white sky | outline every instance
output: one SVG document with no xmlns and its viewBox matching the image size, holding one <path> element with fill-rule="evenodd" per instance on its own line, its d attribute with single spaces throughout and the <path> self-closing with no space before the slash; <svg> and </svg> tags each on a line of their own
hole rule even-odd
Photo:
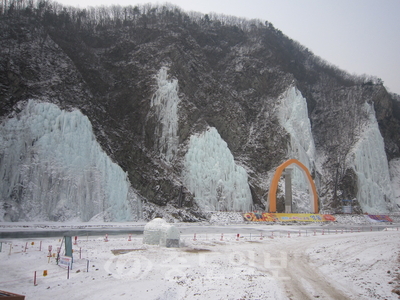
<svg viewBox="0 0 400 300">
<path fill-rule="evenodd" d="M 204 13 L 212 12 L 241 17 L 267 20 L 289 37 L 307 47 L 315 54 L 335 65 L 351 73 L 372 75 L 381 78 L 389 91 L 400 94 L 400 0 L 171 0 L 167 2 L 177 5 L 186 11 L 196 11 Z M 168 1 L 106 0 L 57 0 L 62 4 L 80 7 L 118 4 L 123 5 L 131 5 L 149 3 L 164 3 Z"/>
</svg>

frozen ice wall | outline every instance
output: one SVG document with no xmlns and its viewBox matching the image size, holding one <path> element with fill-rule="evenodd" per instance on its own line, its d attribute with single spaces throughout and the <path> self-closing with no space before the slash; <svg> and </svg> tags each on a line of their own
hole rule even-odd
<svg viewBox="0 0 400 300">
<path fill-rule="evenodd" d="M 178 82 L 176 79 L 172 80 L 168 80 L 167 68 L 161 68 L 156 77 L 158 87 L 151 101 L 151 107 L 155 107 L 158 124 L 155 130 L 155 136 L 158 137 L 158 142 L 156 143 L 158 150 L 165 158 L 166 162 L 171 162 L 177 151 L 179 140 L 177 135 L 178 125 L 178 105 L 180 101 L 178 94 Z"/>
<path fill-rule="evenodd" d="M 400 208 L 400 159 L 398 158 L 391 160 L 389 163 L 389 169 L 392 186 L 393 196 L 393 198 L 395 201 L 397 208 Z"/>
<path fill-rule="evenodd" d="M 281 126 L 285 128 L 290 135 L 290 143 L 288 151 L 289 158 L 294 158 L 298 160 L 308 168 L 311 173 L 314 168 L 315 154 L 315 148 L 310 121 L 308 115 L 307 104 L 306 100 L 296 88 L 292 85 L 280 98 L 280 106 L 278 115 Z M 307 212 L 311 211 L 310 200 L 308 191 L 309 187 L 309 184 L 302 171 L 296 167 L 293 167 L 292 178 L 293 190 L 293 202 L 299 202 L 295 204 L 302 212 Z M 303 192 L 307 190 L 307 194 Z"/>
<path fill-rule="evenodd" d="M 215 128 L 210 128 L 199 135 L 195 135 L 191 137 L 188 151 L 185 157 L 184 168 L 184 182 L 186 186 L 195 197 L 196 202 L 203 211 L 249 211 L 252 206 L 252 199 L 248 181 L 247 173 L 243 167 L 236 165 L 233 157 L 226 143 L 221 137 Z"/>
<path fill-rule="evenodd" d="M 357 175 L 357 181 L 358 189 L 357 198 L 364 212 L 375 214 L 387 212 L 392 209 L 392 197 L 393 197 L 387 158 L 384 148 L 384 142 L 380 132 L 373 108 L 369 104 L 365 103 L 365 107 L 369 116 L 368 124 L 366 125 L 362 134 L 349 156 L 350 164 Z"/>
<path fill-rule="evenodd" d="M 51 220 L 55 221 L 74 220 L 88 221 L 94 217 L 98 219 L 113 221 L 124 221 L 133 219 L 128 192 L 132 198 L 132 192 L 126 173 L 104 153 L 93 135 L 91 124 L 87 117 L 77 110 L 70 112 L 60 110 L 56 105 L 29 101 L 27 105 L 17 117 L 6 120 L 0 127 L 0 203 L 7 206 L 7 214 L 2 219 L 11 221 L 24 220 Z"/>
</svg>

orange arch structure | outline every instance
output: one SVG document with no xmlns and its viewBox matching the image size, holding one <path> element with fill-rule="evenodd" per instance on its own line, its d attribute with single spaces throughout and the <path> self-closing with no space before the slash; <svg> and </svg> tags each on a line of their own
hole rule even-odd
<svg viewBox="0 0 400 300">
<path fill-rule="evenodd" d="M 276 194 L 279 180 L 285 168 L 292 164 L 296 164 L 303 172 L 306 176 L 308 180 L 310 189 L 311 203 L 312 210 L 314 213 L 318 213 L 318 197 L 315 185 L 313 180 L 308 169 L 299 161 L 295 159 L 290 159 L 285 162 L 279 166 L 277 168 L 271 183 L 269 192 L 268 196 L 269 202 L 269 212 L 276 213 Z"/>
</svg>

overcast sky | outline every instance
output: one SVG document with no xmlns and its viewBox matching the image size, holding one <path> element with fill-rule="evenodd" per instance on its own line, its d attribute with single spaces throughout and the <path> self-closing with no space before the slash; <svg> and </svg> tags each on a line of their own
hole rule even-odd
<svg viewBox="0 0 400 300">
<path fill-rule="evenodd" d="M 187 11 L 196 11 L 204 13 L 214 12 L 252 19 L 255 18 L 269 21 L 286 35 L 310 49 L 313 53 L 333 64 L 351 73 L 372 75 L 381 78 L 389 91 L 400 94 L 400 0 L 179 0 L 163 1 L 111 0 L 56 0 L 60 3 L 79 7 L 119 4 L 123 6 L 150 3 L 163 3 L 168 2 L 176 5 Z"/>
</svg>

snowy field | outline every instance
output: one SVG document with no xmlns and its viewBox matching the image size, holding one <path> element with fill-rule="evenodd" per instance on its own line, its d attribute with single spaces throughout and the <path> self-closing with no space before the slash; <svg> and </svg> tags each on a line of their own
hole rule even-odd
<svg viewBox="0 0 400 300">
<path fill-rule="evenodd" d="M 142 235 L 133 235 L 130 242 L 128 234 L 108 236 L 108 242 L 104 242 L 104 236 L 78 236 L 77 245 L 73 245 L 74 253 L 74 264 L 67 280 L 67 270 L 56 265 L 55 257 L 48 258 L 48 245 L 52 246 L 53 254 L 62 241 L 58 238 L 22 239 L 3 240 L 0 255 L 0 289 L 25 295 L 27 300 L 36 299 L 241 299 L 399 299 L 398 295 L 392 292 L 399 284 L 400 231 L 395 227 L 379 231 L 360 231 L 324 230 L 322 226 L 315 231 L 306 226 L 299 230 L 299 226 L 261 225 L 243 225 L 244 233 L 240 235 L 223 231 L 224 226 L 208 226 L 208 233 L 182 234 L 180 248 L 165 248 L 142 244 Z M 37 275 L 37 285 L 33 286 L 35 270 Z M 47 270 L 47 276 L 42 275 Z"/>
</svg>

